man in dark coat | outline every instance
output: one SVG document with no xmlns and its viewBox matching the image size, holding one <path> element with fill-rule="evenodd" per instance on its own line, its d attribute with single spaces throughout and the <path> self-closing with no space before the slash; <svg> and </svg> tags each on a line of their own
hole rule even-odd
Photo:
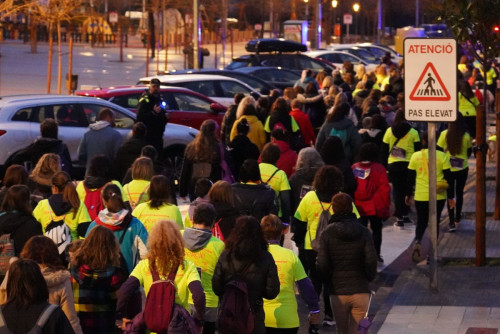
<svg viewBox="0 0 500 334">
<path fill-rule="evenodd" d="M 145 124 L 147 129 L 146 138 L 149 144 L 153 145 L 160 155 L 163 150 L 163 136 L 168 120 L 169 115 L 166 111 L 168 107 L 163 100 L 160 94 L 160 80 L 156 78 L 151 79 L 149 89 L 145 91 L 139 101 L 137 112 L 137 122 L 141 122 Z"/>
</svg>

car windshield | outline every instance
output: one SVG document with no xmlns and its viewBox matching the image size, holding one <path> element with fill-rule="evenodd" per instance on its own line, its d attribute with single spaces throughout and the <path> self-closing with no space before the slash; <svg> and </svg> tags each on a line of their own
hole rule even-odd
<svg viewBox="0 0 500 334">
<path fill-rule="evenodd" d="M 233 70 L 235 69 L 247 67 L 249 66 L 249 63 L 245 61 L 242 61 L 234 60 L 225 68 L 228 69 Z"/>
</svg>

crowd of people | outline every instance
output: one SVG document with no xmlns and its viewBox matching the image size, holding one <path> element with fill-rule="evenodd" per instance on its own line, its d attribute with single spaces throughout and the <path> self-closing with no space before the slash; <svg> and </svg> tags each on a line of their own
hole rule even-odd
<svg viewBox="0 0 500 334">
<path fill-rule="evenodd" d="M 139 116 L 131 135 L 126 141 L 113 129 L 114 115 L 110 109 L 101 110 L 96 121 L 82 139 L 78 157 L 87 165 L 84 180 L 72 180 L 68 148 L 58 139 L 57 122 L 48 118 L 41 123 L 41 139 L 14 155 L 2 181 L 0 192 L 0 241 L 13 247 L 1 255 L 13 264 L 0 263 L 0 274 L 5 275 L 0 290 L 0 317 L 13 333 L 26 333 L 37 325 L 47 333 L 139 333 L 151 324 L 151 307 L 158 293 L 157 280 L 175 285 L 175 298 L 171 327 L 177 318 L 187 319 L 195 333 L 260 333 L 297 333 L 300 324 L 295 286 L 308 307 L 310 333 L 317 333 L 319 326 L 336 326 L 338 333 L 355 333 L 368 307 L 371 292 L 370 285 L 382 260 L 382 229 L 387 218 L 396 216 L 396 228 L 412 223 L 408 215 L 413 204 L 417 214 L 413 261 L 423 261 L 420 244 L 427 227 L 429 206 L 426 128 L 404 120 L 402 68 L 388 61 L 369 74 L 360 64 L 355 72 L 350 62 L 330 76 L 306 70 L 295 86 L 257 99 L 237 93 L 220 126 L 213 120 L 205 120 L 193 141 L 186 147 L 181 172 L 176 180 L 161 163 L 162 135 L 169 116 L 159 107 L 158 82 L 153 80 L 139 103 Z M 469 98 L 471 88 L 466 76 L 459 76 L 460 113 L 456 121 L 440 127 L 437 153 L 438 217 L 447 203 L 450 233 L 456 231 L 460 218 L 472 144 L 476 97 Z M 299 254 L 283 247 L 286 234 L 291 234 Z M 191 202 L 183 220 L 176 198 Z M 236 300 L 241 309 L 231 310 L 229 305 Z M 142 310 L 141 293 L 148 297 Z M 239 330 L 238 321 L 244 321 L 247 327 Z"/>
</svg>

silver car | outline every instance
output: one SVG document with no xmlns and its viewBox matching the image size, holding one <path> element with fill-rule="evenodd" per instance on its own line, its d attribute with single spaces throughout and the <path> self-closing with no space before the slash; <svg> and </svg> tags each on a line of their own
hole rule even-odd
<svg viewBox="0 0 500 334">
<path fill-rule="evenodd" d="M 77 151 L 80 142 L 89 125 L 95 122 L 99 111 L 103 108 L 109 108 L 116 113 L 115 128 L 125 137 L 130 135 L 136 116 L 133 112 L 107 101 L 95 98 L 76 96 L 52 95 L 18 95 L 12 96 L 0 97 L 0 171 L 4 170 L 3 166 L 8 158 L 14 153 L 32 143 L 40 134 L 40 123 L 47 118 L 56 119 L 59 125 L 59 138 L 67 145 L 75 167 L 83 165 L 77 161 L 78 157 Z M 182 163 L 183 152 L 186 146 L 197 134 L 198 130 L 185 126 L 169 123 L 166 128 L 164 135 L 164 151 L 160 153 L 163 161 L 167 163 L 175 177 L 178 177 Z"/>
</svg>

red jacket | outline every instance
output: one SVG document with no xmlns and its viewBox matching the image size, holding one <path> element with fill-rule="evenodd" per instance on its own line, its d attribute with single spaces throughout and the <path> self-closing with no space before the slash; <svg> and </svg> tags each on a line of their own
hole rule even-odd
<svg viewBox="0 0 500 334">
<path fill-rule="evenodd" d="M 276 167 L 282 170 L 286 173 L 288 179 L 295 172 L 294 168 L 296 164 L 297 158 L 298 156 L 296 152 L 290 149 L 290 146 L 287 142 L 276 140 L 272 142 L 279 147 L 281 152 L 280 157 L 276 164 Z M 258 162 L 261 163 L 261 157 L 259 157 Z"/>
<path fill-rule="evenodd" d="M 376 216 L 383 219 L 386 219 L 390 216 L 389 212 L 390 204 L 390 192 L 391 188 L 389 184 L 386 170 L 384 166 L 379 163 L 373 162 L 359 162 L 352 165 L 353 172 L 358 184 L 354 196 L 354 202 L 361 216 Z"/>
<path fill-rule="evenodd" d="M 314 145 L 316 138 L 311 122 L 308 115 L 299 109 L 295 109 L 290 111 L 289 115 L 292 116 L 299 126 L 306 146 Z"/>
</svg>

